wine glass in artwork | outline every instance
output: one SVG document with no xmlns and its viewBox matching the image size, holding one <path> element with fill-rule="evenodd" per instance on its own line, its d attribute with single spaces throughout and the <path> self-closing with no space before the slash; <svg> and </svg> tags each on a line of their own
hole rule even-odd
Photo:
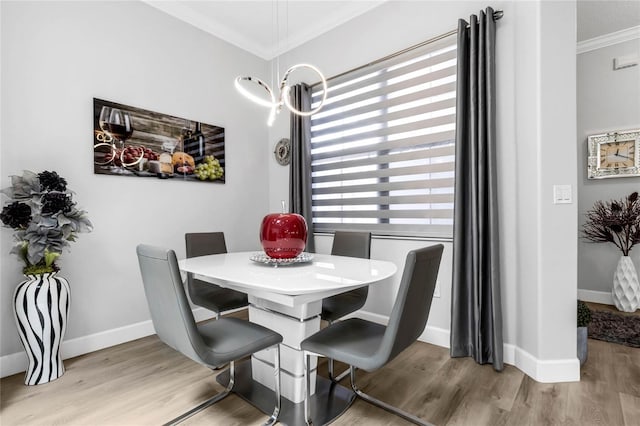
<svg viewBox="0 0 640 426">
<path fill-rule="evenodd" d="M 94 163 L 99 166 L 107 166 L 112 163 L 116 151 L 114 138 L 109 132 L 107 124 L 111 111 L 111 107 L 103 106 L 101 109 L 99 117 L 99 126 L 101 131 L 96 130 L 96 142 L 94 145 Z"/>
<path fill-rule="evenodd" d="M 100 113 L 99 120 L 99 126 L 102 131 L 102 133 L 98 135 L 98 140 L 101 142 L 108 143 L 112 142 L 112 136 L 110 135 L 107 123 L 109 121 L 109 117 L 111 113 L 112 107 L 103 106 Z"/>
<path fill-rule="evenodd" d="M 118 108 L 111 108 L 107 119 L 105 123 L 107 133 L 120 142 L 120 148 L 123 148 L 125 141 L 130 138 L 133 133 L 133 126 L 130 114 L 129 113 Z"/>
<path fill-rule="evenodd" d="M 125 141 L 131 137 L 133 133 L 133 125 L 130 113 L 121 109 L 107 106 L 102 106 L 98 120 L 101 131 L 97 132 L 96 138 L 98 143 L 94 145 L 94 163 L 99 166 L 110 167 L 115 172 L 124 172 L 124 167 L 134 166 L 142 160 L 143 149 L 134 147 L 124 147 Z"/>
</svg>

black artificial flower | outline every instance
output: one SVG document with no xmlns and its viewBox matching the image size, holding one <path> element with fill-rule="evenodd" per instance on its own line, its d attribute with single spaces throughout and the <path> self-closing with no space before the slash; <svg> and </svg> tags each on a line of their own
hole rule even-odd
<svg viewBox="0 0 640 426">
<path fill-rule="evenodd" d="M 65 179 L 59 176 L 55 171 L 51 172 L 47 171 L 44 171 L 40 173 L 39 172 L 38 177 L 43 191 L 58 191 L 62 192 L 66 191 L 66 187 L 67 183 Z"/>
<path fill-rule="evenodd" d="M 14 229 L 26 229 L 32 217 L 31 214 L 31 209 L 29 205 L 17 201 L 5 206 L 0 214 L 0 220 L 6 225 Z"/>
<path fill-rule="evenodd" d="M 42 200 L 42 208 L 41 210 L 42 214 L 54 214 L 60 212 L 68 212 L 73 208 L 73 203 L 70 196 L 64 193 L 52 192 L 43 195 Z"/>
<path fill-rule="evenodd" d="M 619 224 L 614 224 L 610 226 L 610 228 L 613 232 L 617 233 L 621 233 L 623 231 L 623 227 Z"/>
</svg>

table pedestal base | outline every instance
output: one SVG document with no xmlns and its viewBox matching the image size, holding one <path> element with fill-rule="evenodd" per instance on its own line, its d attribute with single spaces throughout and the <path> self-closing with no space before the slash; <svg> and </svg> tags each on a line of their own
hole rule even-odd
<svg viewBox="0 0 640 426">
<path fill-rule="evenodd" d="M 342 414 L 352 403 L 355 398 L 353 391 L 323 377 L 317 376 L 315 393 L 311 398 L 311 411 L 313 415 L 313 423 L 317 425 L 323 425 L 331 422 Z M 275 397 L 273 391 L 252 379 L 250 360 L 237 362 L 235 371 L 236 381 L 232 391 L 268 416 L 272 414 L 275 404 Z M 294 403 L 282 397 L 280 414 L 278 420 L 283 424 L 293 426 L 306 425 L 303 403 Z M 217 376 L 217 382 L 226 387 L 229 380 L 229 371 L 227 370 Z"/>
</svg>

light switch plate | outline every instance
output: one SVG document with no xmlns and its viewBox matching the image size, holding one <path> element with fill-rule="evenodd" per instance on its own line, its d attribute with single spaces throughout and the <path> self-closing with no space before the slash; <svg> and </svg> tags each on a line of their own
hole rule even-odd
<svg viewBox="0 0 640 426">
<path fill-rule="evenodd" d="M 553 196 L 554 204 L 572 204 L 572 190 L 571 185 L 553 185 Z"/>
</svg>

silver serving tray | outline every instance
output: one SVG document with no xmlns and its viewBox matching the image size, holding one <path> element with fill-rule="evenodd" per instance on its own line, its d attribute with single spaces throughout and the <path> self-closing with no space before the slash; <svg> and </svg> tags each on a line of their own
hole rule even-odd
<svg viewBox="0 0 640 426">
<path fill-rule="evenodd" d="M 285 258 L 281 259 L 268 257 L 263 251 L 259 253 L 254 253 L 249 259 L 255 262 L 275 266 L 285 266 L 297 264 L 302 263 L 307 263 L 313 261 L 313 255 L 309 253 L 304 252 L 294 258 Z"/>
</svg>

